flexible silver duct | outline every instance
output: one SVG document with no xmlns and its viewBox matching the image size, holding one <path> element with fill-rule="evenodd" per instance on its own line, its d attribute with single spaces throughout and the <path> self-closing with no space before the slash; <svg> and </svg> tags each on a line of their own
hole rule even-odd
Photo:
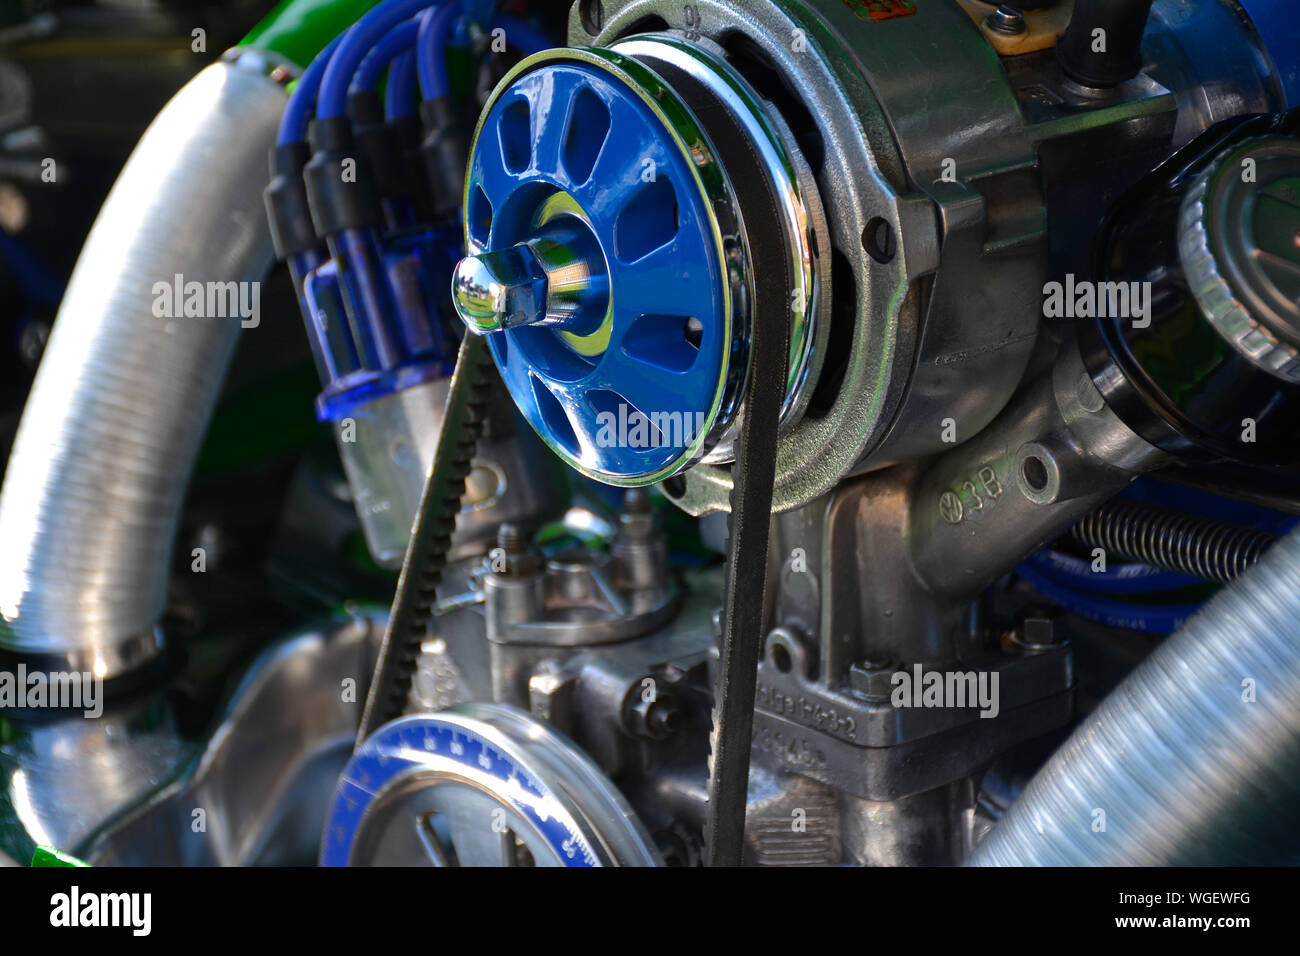
<svg viewBox="0 0 1300 956">
<path fill-rule="evenodd" d="M 972 856 L 973 865 L 1221 865 L 1281 862 L 1295 852 L 1300 824 L 1300 533 L 1299 529 L 1277 543 L 1255 567 L 1229 587 L 1137 667 L 1077 729 L 1034 778 Z"/>
<path fill-rule="evenodd" d="M 206 67 L 169 102 L 143 135 L 98 216 L 70 280 L 21 421 L 0 499 L 0 646 L 17 652 L 57 654 L 81 668 L 113 673 L 157 649 L 153 631 L 164 604 L 169 565 L 182 497 L 241 326 L 241 318 L 158 317 L 155 282 L 260 282 L 273 258 L 261 195 L 267 179 L 266 159 L 286 97 L 255 55 Z"/>
</svg>

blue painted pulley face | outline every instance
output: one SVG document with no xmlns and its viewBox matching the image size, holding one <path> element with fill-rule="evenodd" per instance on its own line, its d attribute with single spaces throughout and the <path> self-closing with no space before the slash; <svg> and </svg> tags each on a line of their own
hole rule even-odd
<svg viewBox="0 0 1300 956">
<path fill-rule="evenodd" d="M 661 862 L 639 823 L 614 786 L 573 744 L 526 712 L 507 705 L 476 702 L 435 714 L 408 716 L 381 727 L 353 755 L 339 781 L 326 820 L 320 855 L 320 865 L 517 865 L 521 856 L 531 865 L 567 866 L 654 865 Z"/>
<path fill-rule="evenodd" d="M 716 438 L 736 390 L 732 293 L 714 201 L 730 195 L 724 174 L 686 107 L 642 65 L 607 51 L 551 51 L 527 61 L 501 86 L 479 124 L 467 179 L 465 211 L 467 242 L 471 255 L 534 242 L 557 229 L 570 237 L 567 245 L 584 250 L 573 268 L 608 277 L 598 296 L 563 322 L 533 324 L 491 332 L 488 340 L 505 383 L 527 420 L 559 455 L 585 475 L 616 485 L 639 485 L 661 480 L 699 460 Z"/>
</svg>

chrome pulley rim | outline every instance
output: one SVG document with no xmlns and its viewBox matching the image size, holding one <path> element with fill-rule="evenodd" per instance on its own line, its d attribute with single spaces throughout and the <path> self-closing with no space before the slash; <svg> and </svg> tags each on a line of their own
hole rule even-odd
<svg viewBox="0 0 1300 956">
<path fill-rule="evenodd" d="M 367 865 L 650 866 L 662 863 L 645 830 L 620 793 L 598 767 L 570 741 L 532 715 L 509 705 L 485 702 L 460 705 L 438 713 L 403 717 L 379 728 L 352 756 L 339 782 L 326 821 L 319 862 L 326 866 Z"/>
<path fill-rule="evenodd" d="M 792 248 L 795 288 L 789 318 L 795 332 L 783 423 L 793 422 L 807 403 L 827 324 L 815 322 L 825 302 L 816 272 L 812 226 L 794 164 L 751 93 L 723 62 L 666 37 L 639 37 L 607 49 L 547 51 L 522 62 L 496 89 L 476 130 L 464 197 L 468 256 L 457 269 L 452 294 L 471 332 L 487 334 L 495 361 L 522 414 L 555 452 L 576 470 L 605 483 L 632 487 L 660 482 L 700 461 L 727 462 L 743 413 L 754 302 L 751 239 L 744 231 L 744 203 L 708 130 L 664 71 L 673 70 L 723 110 L 739 114 L 735 129 L 751 140 L 764 169 L 744 172 L 774 180 L 785 203 L 783 236 L 763 238 Z"/>
<path fill-rule="evenodd" d="M 678 76 L 695 84 L 712 101 L 722 106 L 751 149 L 759 169 L 750 175 L 764 175 L 771 184 L 782 234 L 779 238 L 791 280 L 791 296 L 788 306 L 790 337 L 785 397 L 782 405 L 779 426 L 782 435 L 805 413 L 823 364 L 830 327 L 830 298 L 829 263 L 819 252 L 830 245 L 824 213 L 812 172 L 795 144 L 793 134 L 745 80 L 726 61 L 722 50 L 707 40 L 690 43 L 671 35 L 645 34 L 618 41 L 610 49 L 636 58 L 667 77 Z M 707 464 L 731 463 L 742 412 L 702 461 Z M 727 131 L 712 130 L 715 139 Z"/>
</svg>

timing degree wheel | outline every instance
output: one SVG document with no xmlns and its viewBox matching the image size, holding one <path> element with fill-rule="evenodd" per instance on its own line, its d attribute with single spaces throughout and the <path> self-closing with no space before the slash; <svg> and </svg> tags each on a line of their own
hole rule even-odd
<svg viewBox="0 0 1300 956">
<path fill-rule="evenodd" d="M 322 866 L 655 866 L 663 863 L 644 828 L 612 782 L 575 744 L 524 710 L 505 704 L 483 702 L 457 705 L 439 713 L 404 716 L 377 729 L 355 752 L 341 776 L 326 818 L 320 856 Z"/>
<path fill-rule="evenodd" d="M 553 49 L 525 59 L 501 81 L 484 110 L 473 141 L 464 202 L 467 255 L 453 274 L 453 302 L 471 332 L 487 335 L 495 363 L 526 420 L 564 461 L 591 478 L 616 486 L 641 486 L 664 480 L 697 462 L 728 463 L 744 410 L 750 338 L 761 325 L 788 320 L 792 336 L 781 428 L 788 429 L 805 409 L 822 360 L 829 323 L 823 318 L 829 293 L 819 282 L 816 192 L 789 138 L 749 87 L 720 57 L 671 37 L 641 35 L 602 49 Z M 755 276 L 766 268 L 785 272 L 788 299 L 756 302 Z"/>
</svg>

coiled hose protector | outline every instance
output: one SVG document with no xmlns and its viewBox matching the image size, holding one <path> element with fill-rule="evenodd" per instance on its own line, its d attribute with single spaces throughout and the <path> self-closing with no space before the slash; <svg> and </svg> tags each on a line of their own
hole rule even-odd
<svg viewBox="0 0 1300 956">
<path fill-rule="evenodd" d="M 266 158 L 285 104 L 285 92 L 269 75 L 266 59 L 256 52 L 210 65 L 173 97 L 145 132 L 113 187 L 89 235 L 67 288 L 23 415 L 0 497 L 0 648 L 26 654 L 51 654 L 109 675 L 158 649 L 152 632 L 163 609 L 171 554 L 183 495 L 240 329 L 242 319 L 155 316 L 155 282 L 260 282 L 273 260 L 261 194 L 267 179 Z"/>
<path fill-rule="evenodd" d="M 972 865 L 1231 865 L 1294 862 L 1300 825 L 1300 533 L 1297 529 L 1281 540 L 1249 571 L 1222 592 L 1138 666 L 1077 729 L 1043 767 L 971 857 Z"/>
</svg>

